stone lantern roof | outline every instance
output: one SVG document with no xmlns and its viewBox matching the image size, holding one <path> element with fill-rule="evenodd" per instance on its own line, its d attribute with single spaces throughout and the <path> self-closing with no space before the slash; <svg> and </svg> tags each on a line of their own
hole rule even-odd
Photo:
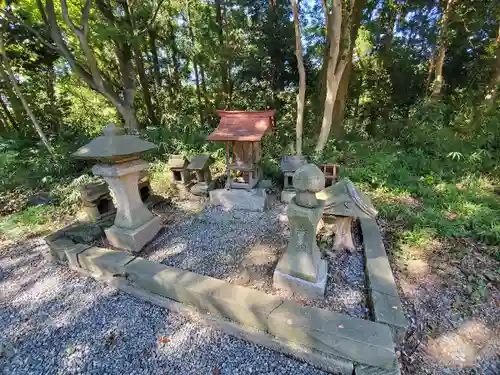
<svg viewBox="0 0 500 375">
<path fill-rule="evenodd" d="M 323 190 L 317 194 L 318 199 L 325 200 L 325 206 L 324 215 L 341 216 L 345 216 L 361 218 L 375 218 L 378 213 L 372 204 L 369 198 L 356 188 L 354 184 L 348 179 L 343 179 L 337 183 Z"/>
<path fill-rule="evenodd" d="M 126 160 L 136 156 L 141 152 L 152 149 L 156 147 L 153 143 L 143 140 L 136 136 L 126 135 L 123 128 L 111 123 L 104 128 L 103 135 L 95 138 L 85 145 L 79 148 L 72 156 L 80 158 L 104 160 L 115 162 Z"/>
</svg>

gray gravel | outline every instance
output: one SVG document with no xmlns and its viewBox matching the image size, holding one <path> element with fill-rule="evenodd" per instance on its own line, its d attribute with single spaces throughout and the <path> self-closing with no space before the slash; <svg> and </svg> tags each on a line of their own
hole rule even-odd
<svg viewBox="0 0 500 375">
<path fill-rule="evenodd" d="M 0 373 L 12 375 L 49 374 L 174 374 L 179 375 L 190 374 L 227 375 L 250 374 L 325 374 L 311 366 L 274 352 L 224 334 L 219 330 L 183 316 L 141 301 L 94 280 L 81 276 L 65 267 L 49 263 L 41 254 L 48 251 L 42 239 L 30 239 L 19 245 L 0 248 Z M 170 341 L 166 343 L 159 342 L 159 337 L 167 337 Z"/>
<path fill-rule="evenodd" d="M 169 208 L 163 209 L 157 212 L 164 220 L 166 228 L 140 255 L 148 259 L 216 278 L 243 285 L 296 301 L 306 306 L 313 306 L 347 314 L 354 317 L 366 319 L 368 314 L 366 303 L 364 263 L 360 236 L 354 236 L 358 250 L 352 254 L 345 251 L 331 253 L 327 258 L 329 275 L 324 300 L 309 300 L 272 288 L 272 276 L 276 265 L 288 242 L 290 233 L 285 204 L 280 204 L 272 194 L 269 209 L 264 213 L 234 210 L 226 211 L 219 207 L 205 206 L 203 202 L 179 201 Z M 329 244 L 319 244 L 331 249 L 331 237 Z"/>
</svg>

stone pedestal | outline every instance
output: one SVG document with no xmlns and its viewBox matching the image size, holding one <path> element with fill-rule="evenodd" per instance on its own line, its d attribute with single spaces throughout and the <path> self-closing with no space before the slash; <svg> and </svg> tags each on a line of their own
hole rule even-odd
<svg viewBox="0 0 500 375">
<path fill-rule="evenodd" d="M 296 194 L 297 193 L 293 190 L 282 190 L 281 195 L 281 201 L 282 203 L 289 204 L 295 196 Z"/>
<path fill-rule="evenodd" d="M 223 189 L 212 190 L 209 192 L 210 200 L 211 205 L 219 205 L 228 210 L 242 210 L 262 212 L 266 209 L 267 203 L 267 195 L 265 189 L 260 189 L 259 188 L 250 190 L 234 189 L 229 190 Z"/>
<path fill-rule="evenodd" d="M 278 288 L 287 290 L 311 299 L 323 298 L 327 277 L 327 266 L 326 261 L 321 259 L 321 254 L 317 245 L 316 238 L 317 229 L 322 217 L 324 206 L 324 202 L 316 199 L 314 194 L 324 188 L 324 177 L 321 171 L 315 166 L 311 164 L 307 164 L 297 170 L 293 179 L 295 189 L 297 194 L 289 203 L 287 212 L 291 231 L 289 244 L 286 251 L 278 263 L 273 276 L 273 285 Z"/>
<path fill-rule="evenodd" d="M 283 289 L 314 299 L 323 297 L 326 284 L 327 274 L 327 266 L 326 261 L 321 259 L 321 254 L 317 245 L 316 238 L 316 231 L 321 219 L 324 207 L 321 202 L 316 208 L 308 208 L 297 205 L 294 197 L 288 206 L 288 214 L 291 230 L 291 236 L 289 244 L 286 251 L 278 263 L 274 273 L 273 280 L 274 286 Z"/>
<path fill-rule="evenodd" d="M 151 213 L 143 203 L 139 194 L 138 184 L 140 172 L 148 167 L 148 163 L 139 159 L 115 164 L 97 164 L 92 169 L 94 174 L 102 176 L 112 190 L 117 202 L 117 212 L 113 226 L 105 230 L 106 235 L 108 239 L 113 246 L 133 252 L 137 252 L 141 250 L 145 244 L 152 240 L 161 228 L 161 224 L 160 219 Z"/>
</svg>

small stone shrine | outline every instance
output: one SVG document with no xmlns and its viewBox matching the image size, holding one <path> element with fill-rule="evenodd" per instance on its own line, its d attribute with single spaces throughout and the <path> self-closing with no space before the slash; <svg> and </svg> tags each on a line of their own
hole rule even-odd
<svg viewBox="0 0 500 375">
<path fill-rule="evenodd" d="M 196 175 L 196 182 L 191 188 L 191 193 L 198 196 L 208 196 L 209 191 L 213 189 L 213 185 L 212 180 L 210 169 L 210 165 L 213 164 L 214 160 L 210 155 L 199 155 L 192 159 L 190 164 L 186 168 L 190 173 L 194 171 Z"/>
<path fill-rule="evenodd" d="M 283 189 L 281 193 L 281 201 L 288 204 L 295 195 L 295 190 L 293 186 L 293 175 L 298 168 L 307 163 L 304 157 L 293 155 L 288 156 L 282 156 L 280 163 L 280 168 L 283 173 L 284 178 L 284 182 Z"/>
<path fill-rule="evenodd" d="M 344 179 L 329 187 L 320 192 L 317 196 L 324 201 L 325 208 L 324 213 L 325 218 L 334 218 L 335 236 L 333 247 L 334 250 L 339 250 L 346 249 L 353 252 L 355 248 L 352 236 L 352 223 L 354 218 L 376 218 L 377 212 L 369 198 L 357 189 L 349 179 Z"/>
<path fill-rule="evenodd" d="M 319 168 L 313 164 L 306 164 L 297 169 L 293 176 L 293 185 L 296 191 L 296 195 L 289 204 L 287 213 L 289 220 L 291 232 L 289 245 L 277 265 L 273 277 L 273 287 L 284 289 L 310 299 L 323 298 L 327 279 L 327 262 L 321 258 L 321 254 L 317 245 L 316 238 L 317 227 L 322 217 L 324 206 L 324 202 L 316 198 L 316 193 L 322 190 L 325 184 L 325 177 Z"/>
<path fill-rule="evenodd" d="M 161 228 L 161 222 L 159 218 L 151 213 L 143 203 L 139 193 L 138 183 L 141 171 L 148 169 L 148 163 L 139 157 L 139 153 L 156 147 L 152 143 L 142 140 L 136 136 L 125 135 L 123 129 L 114 124 L 110 124 L 105 127 L 103 136 L 98 137 L 76 151 L 72 156 L 90 159 L 97 159 L 100 163 L 95 165 L 92 169 L 94 175 L 102 176 L 111 189 L 117 202 L 117 210 L 114 225 L 109 228 L 105 229 L 106 236 L 112 246 L 135 253 L 141 250 L 145 244 L 152 240 Z"/>
<path fill-rule="evenodd" d="M 226 184 L 227 189 L 235 188 L 250 189 L 254 188 L 261 178 L 262 174 L 261 163 L 262 155 L 260 142 L 265 132 L 271 128 L 274 121 L 275 110 L 254 112 L 248 111 L 216 111 L 221 119 L 219 125 L 212 134 L 208 136 L 207 140 L 225 142 L 226 146 L 226 173 L 227 177 Z M 233 179 L 233 174 L 236 175 Z"/>
<path fill-rule="evenodd" d="M 236 209 L 256 211 L 263 211 L 267 203 L 267 195 L 264 187 L 260 187 L 259 183 L 262 177 L 262 169 L 261 165 L 262 155 L 260 142 L 265 133 L 271 128 L 274 122 L 275 110 L 257 112 L 245 111 L 216 111 L 221 118 L 219 125 L 212 134 L 208 136 L 207 140 L 226 142 L 226 178 L 225 189 L 218 189 L 210 191 L 210 202 L 214 205 L 221 205 L 228 209 Z"/>
<path fill-rule="evenodd" d="M 188 166 L 189 162 L 185 156 L 179 155 L 171 155 L 168 161 L 168 167 L 170 168 L 172 176 L 172 182 L 176 184 L 184 185 L 185 186 L 189 185 L 191 178 L 190 172 L 185 168 Z"/>
<path fill-rule="evenodd" d="M 99 182 L 95 183 L 91 183 L 80 186 L 80 195 L 83 205 L 83 210 L 88 221 L 93 223 L 104 217 L 116 212 L 108 186 L 105 182 Z"/>
</svg>

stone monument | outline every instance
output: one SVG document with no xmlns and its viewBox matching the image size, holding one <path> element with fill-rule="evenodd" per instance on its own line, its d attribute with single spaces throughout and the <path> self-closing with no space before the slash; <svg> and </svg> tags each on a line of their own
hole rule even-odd
<svg viewBox="0 0 500 375">
<path fill-rule="evenodd" d="M 83 205 L 83 210 L 86 216 L 87 221 L 94 223 L 102 218 L 115 213 L 116 211 L 108 187 L 105 182 L 101 182 L 85 184 L 79 187 L 81 200 Z"/>
<path fill-rule="evenodd" d="M 198 196 L 208 196 L 210 190 L 212 190 L 214 185 L 212 181 L 212 178 L 210 169 L 210 165 L 213 164 L 214 160 L 210 155 L 202 154 L 194 157 L 186 168 L 190 172 L 195 172 L 196 176 L 196 182 L 191 188 L 191 193 Z"/>
<path fill-rule="evenodd" d="M 322 258 L 316 240 L 316 232 L 324 210 L 324 202 L 316 198 L 316 193 L 322 190 L 325 185 L 325 177 L 319 168 L 312 164 L 306 164 L 299 168 L 293 176 L 293 185 L 297 195 L 289 202 L 287 214 L 290 222 L 291 236 L 287 249 L 278 263 L 274 272 L 273 281 L 274 287 L 287 290 L 311 299 L 323 298 L 327 279 L 327 263 Z"/>
<path fill-rule="evenodd" d="M 112 246 L 135 253 L 141 250 L 145 244 L 152 240 L 161 228 L 161 222 L 159 218 L 151 213 L 143 203 L 139 194 L 138 184 L 141 171 L 148 169 L 148 163 L 139 157 L 139 153 L 154 148 L 156 145 L 131 135 L 125 135 L 123 129 L 114 124 L 110 124 L 105 127 L 103 136 L 98 137 L 76 151 L 73 155 L 82 158 L 96 159 L 101 161 L 91 169 L 95 175 L 102 176 L 109 186 L 117 202 L 117 210 L 114 225 L 104 231 Z"/>
<path fill-rule="evenodd" d="M 296 194 L 295 190 L 293 187 L 293 175 L 297 169 L 306 164 L 307 162 L 304 157 L 300 156 L 292 155 L 287 156 L 282 156 L 280 163 L 280 168 L 283 173 L 284 180 L 283 189 L 281 193 L 281 202 L 288 204 Z"/>
</svg>

